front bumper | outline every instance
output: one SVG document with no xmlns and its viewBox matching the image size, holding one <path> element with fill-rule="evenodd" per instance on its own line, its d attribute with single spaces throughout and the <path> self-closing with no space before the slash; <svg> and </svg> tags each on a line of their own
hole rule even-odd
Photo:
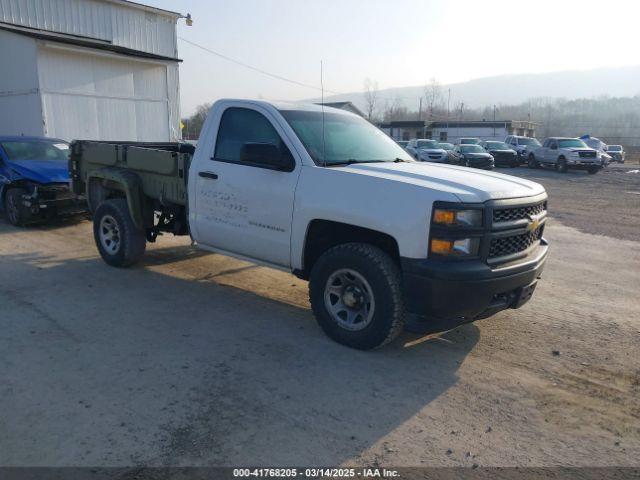
<svg viewBox="0 0 640 480">
<path fill-rule="evenodd" d="M 493 269 L 482 261 L 445 262 L 425 259 L 401 258 L 405 304 L 408 312 L 443 320 L 460 319 L 461 323 L 487 317 L 507 308 L 518 308 L 530 299 L 538 279 L 543 271 L 547 256 L 548 248 L 547 242 L 542 238 L 539 246 L 526 257 L 513 264 L 508 264 Z"/>
<path fill-rule="evenodd" d="M 34 220 L 36 219 L 51 218 L 60 215 L 70 215 L 86 211 L 86 203 L 83 197 L 79 197 L 74 194 L 67 185 L 57 185 L 45 185 L 34 188 L 32 192 L 23 196 L 21 207 L 26 218 Z"/>
<path fill-rule="evenodd" d="M 567 159 L 567 166 L 572 169 L 583 170 L 588 170 L 592 168 L 602 168 L 603 164 L 600 160 L 596 159 Z"/>
</svg>

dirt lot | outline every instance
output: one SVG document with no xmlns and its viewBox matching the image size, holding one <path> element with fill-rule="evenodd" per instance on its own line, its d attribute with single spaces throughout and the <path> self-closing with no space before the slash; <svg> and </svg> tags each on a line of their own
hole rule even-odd
<svg viewBox="0 0 640 480">
<path fill-rule="evenodd" d="M 98 257 L 91 236 L 91 223 L 80 219 L 22 230 L 0 225 L 0 465 L 297 465 L 378 464 L 382 466 L 535 466 L 562 465 L 581 466 L 640 465 L 640 173 L 627 173 L 632 167 L 614 167 L 596 176 L 516 169 L 508 172 L 538 180 L 549 188 L 552 217 L 545 233 L 553 247 L 544 277 L 533 300 L 524 307 L 433 337 L 406 334 L 392 346 L 371 353 L 349 350 L 325 338 L 309 311 L 305 283 L 279 272 L 192 249 L 187 240 L 165 237 L 151 248 L 143 265 L 125 271 L 107 267 Z"/>
</svg>

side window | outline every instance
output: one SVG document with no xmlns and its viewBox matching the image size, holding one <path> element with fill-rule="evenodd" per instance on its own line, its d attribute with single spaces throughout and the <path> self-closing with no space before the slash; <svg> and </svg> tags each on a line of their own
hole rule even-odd
<svg viewBox="0 0 640 480">
<path fill-rule="evenodd" d="M 549 147 L 550 139 L 549 141 L 548 139 L 544 141 L 542 147 L 547 148 Z"/>
<path fill-rule="evenodd" d="M 214 157 L 214 160 L 260 167 L 291 171 L 295 167 L 293 158 L 289 150 L 269 120 L 257 111 L 245 108 L 232 107 L 225 110 L 222 116 L 218 132 Z M 288 163 L 291 168 L 281 168 Z"/>
<path fill-rule="evenodd" d="M 553 141 L 550 141 L 549 148 L 553 149 L 557 149 L 558 148 L 557 143 L 555 140 L 551 140 Z"/>
</svg>

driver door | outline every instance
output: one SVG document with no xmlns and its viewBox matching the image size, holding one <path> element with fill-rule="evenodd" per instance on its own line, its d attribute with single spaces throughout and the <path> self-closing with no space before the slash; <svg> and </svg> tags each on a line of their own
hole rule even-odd
<svg viewBox="0 0 640 480">
<path fill-rule="evenodd" d="M 285 267 L 290 267 L 290 240 L 295 191 L 301 167 L 291 154 L 291 148 L 283 139 L 284 135 L 276 121 L 270 120 L 268 111 L 260 111 L 258 107 L 229 107 L 223 112 L 210 162 L 200 169 L 197 176 L 196 218 L 199 243 L 213 248 Z M 247 156 L 247 146 L 254 145 L 276 147 L 282 156 L 277 165 L 258 155 Z M 281 159 L 290 167 L 283 167 Z"/>
</svg>

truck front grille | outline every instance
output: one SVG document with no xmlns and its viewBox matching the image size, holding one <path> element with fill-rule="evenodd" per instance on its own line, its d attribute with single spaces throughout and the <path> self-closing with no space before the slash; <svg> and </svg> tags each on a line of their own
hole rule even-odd
<svg viewBox="0 0 640 480">
<path fill-rule="evenodd" d="M 579 153 L 579 157 L 582 158 L 596 158 L 596 151 L 580 151 Z"/>
<path fill-rule="evenodd" d="M 524 206 L 520 207 L 496 209 L 493 212 L 493 223 L 496 223 L 526 219 L 531 216 L 537 215 L 545 211 L 548 203 L 545 201 L 534 205 Z"/>
<path fill-rule="evenodd" d="M 521 252 L 527 249 L 539 241 L 542 237 L 544 226 L 540 226 L 534 231 L 514 236 L 495 238 L 491 240 L 489 254 L 489 258 L 496 258 Z"/>
</svg>

